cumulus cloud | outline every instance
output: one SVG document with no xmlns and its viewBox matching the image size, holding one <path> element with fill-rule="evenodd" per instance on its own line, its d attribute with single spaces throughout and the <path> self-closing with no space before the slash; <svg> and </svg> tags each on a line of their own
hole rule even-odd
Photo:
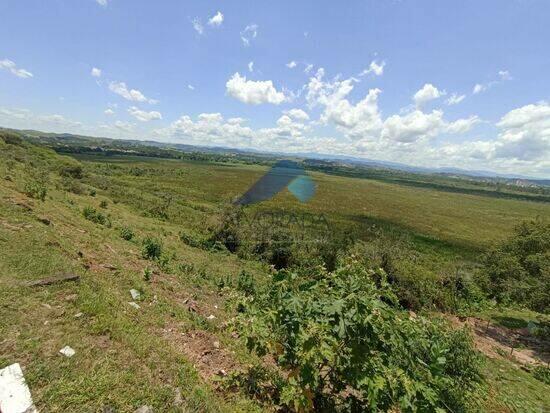
<svg viewBox="0 0 550 413">
<path fill-rule="evenodd" d="M 245 46 L 249 46 L 251 41 L 252 40 L 256 38 L 258 33 L 258 25 L 256 24 L 249 24 L 251 25 L 247 25 L 240 33 L 240 36 L 242 41 Z"/>
<path fill-rule="evenodd" d="M 139 102 L 147 102 L 151 104 L 157 103 L 157 101 L 153 99 L 149 99 L 140 91 L 136 89 L 129 89 L 124 82 L 119 82 L 113 81 L 109 83 L 109 88 L 112 92 L 121 96 L 125 99 L 130 101 Z"/>
<path fill-rule="evenodd" d="M 413 99 L 416 105 L 422 105 L 431 100 L 436 99 L 446 94 L 446 91 L 441 91 L 431 84 L 427 82 L 421 89 L 417 91 L 413 97 Z"/>
<path fill-rule="evenodd" d="M 288 62 L 285 66 L 291 69 L 296 67 L 297 65 L 296 61 L 293 60 L 293 61 Z"/>
<path fill-rule="evenodd" d="M 219 27 L 222 24 L 224 20 L 224 16 L 220 11 L 216 11 L 218 12 L 208 20 L 208 24 L 211 26 Z"/>
<path fill-rule="evenodd" d="M 104 7 L 107 6 L 108 2 L 108 0 L 96 0 L 96 3 Z"/>
<path fill-rule="evenodd" d="M 8 59 L 3 59 L 5 60 L 0 60 L 0 69 L 4 69 L 8 71 L 14 75 L 21 78 L 28 78 L 33 77 L 33 74 L 27 70 L 21 68 L 17 68 L 17 65 L 12 61 Z"/>
<path fill-rule="evenodd" d="M 226 83 L 226 90 L 229 95 L 244 103 L 256 105 L 264 103 L 271 103 L 277 105 L 285 101 L 286 98 L 283 92 L 277 91 L 271 80 L 263 81 L 257 81 L 247 80 L 245 76 L 241 76 L 237 71 Z"/>
<path fill-rule="evenodd" d="M 189 84 L 188 83 L 187 88 L 190 90 L 195 90 L 195 87 L 193 85 Z"/>
<path fill-rule="evenodd" d="M 464 100 L 466 96 L 464 95 L 459 95 L 455 93 L 454 93 L 445 101 L 448 106 L 449 104 L 449 106 L 458 104 Z"/>
<path fill-rule="evenodd" d="M 105 110 L 104 113 L 106 115 L 110 116 L 115 114 L 115 112 L 111 109 L 109 108 Z"/>
<path fill-rule="evenodd" d="M 288 110 L 284 111 L 284 114 L 287 115 L 295 120 L 304 122 L 309 120 L 310 119 L 308 114 L 303 110 L 298 108 Z"/>
<path fill-rule="evenodd" d="M 447 123 L 445 130 L 447 133 L 456 134 L 462 134 L 467 132 L 475 125 L 481 122 L 481 121 L 477 115 L 474 115 L 464 119 L 459 119 L 453 122 Z"/>
<path fill-rule="evenodd" d="M 383 61 L 379 63 L 375 60 L 373 60 L 370 64 L 368 69 L 363 70 L 360 74 L 360 76 L 364 76 L 369 74 L 372 73 L 377 76 L 381 76 L 383 74 L 385 65 L 386 63 Z"/>
<path fill-rule="evenodd" d="M 248 64 L 248 68 L 249 72 L 253 72 L 254 68 L 254 62 L 252 61 L 251 60 Z"/>
<path fill-rule="evenodd" d="M 91 71 L 91 76 L 93 77 L 97 77 L 97 78 L 101 77 L 102 72 L 101 69 L 94 67 L 93 67 Z"/>
<path fill-rule="evenodd" d="M 143 122 L 147 122 L 153 120 L 158 120 L 162 119 L 162 116 L 160 112 L 156 111 L 151 111 L 149 112 L 141 110 L 134 106 L 133 106 L 128 109 L 128 113 L 132 116 L 139 120 Z"/>
</svg>

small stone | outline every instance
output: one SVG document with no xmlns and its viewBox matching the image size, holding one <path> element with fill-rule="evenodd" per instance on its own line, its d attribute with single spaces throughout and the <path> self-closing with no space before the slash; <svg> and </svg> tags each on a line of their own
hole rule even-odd
<svg viewBox="0 0 550 413">
<path fill-rule="evenodd" d="M 219 349 L 220 347 L 220 342 L 218 341 L 214 341 L 213 344 L 214 348 Z"/>
<path fill-rule="evenodd" d="M 140 306 L 136 303 L 132 301 L 133 302 L 128 302 L 129 305 L 136 309 L 140 309 Z"/>
<path fill-rule="evenodd" d="M 110 406 L 104 406 L 102 410 L 102 413 L 116 413 L 116 411 L 114 407 Z"/>
<path fill-rule="evenodd" d="M 130 292 L 131 295 L 133 300 L 137 300 L 140 299 L 141 295 L 141 294 L 138 290 L 134 289 L 131 289 Z"/>
<path fill-rule="evenodd" d="M 65 356 L 70 358 L 71 357 L 75 355 L 76 351 L 69 346 L 64 346 L 59 352 Z"/>
<path fill-rule="evenodd" d="M 154 411 L 152 407 L 150 406 L 144 405 L 134 411 L 134 413 L 154 413 Z"/>
<path fill-rule="evenodd" d="M 231 337 L 235 339 L 239 338 L 239 336 L 238 332 L 235 331 L 231 333 Z"/>
<path fill-rule="evenodd" d="M 216 317 L 215 316 L 211 314 L 212 315 L 210 315 L 206 318 L 209 320 L 214 320 Z"/>
<path fill-rule="evenodd" d="M 79 318 L 83 316 L 84 314 L 81 312 L 77 313 L 73 316 L 76 318 Z"/>
<path fill-rule="evenodd" d="M 173 405 L 176 407 L 181 406 L 183 403 L 184 402 L 183 397 L 179 388 L 175 388 L 174 395 L 174 400 Z"/>
<path fill-rule="evenodd" d="M 219 369 L 221 370 L 218 370 L 217 374 L 223 377 L 227 376 L 227 372 L 223 369 Z"/>
<path fill-rule="evenodd" d="M 65 301 L 69 302 L 73 302 L 77 300 L 78 298 L 78 294 L 71 294 L 65 297 Z"/>
</svg>

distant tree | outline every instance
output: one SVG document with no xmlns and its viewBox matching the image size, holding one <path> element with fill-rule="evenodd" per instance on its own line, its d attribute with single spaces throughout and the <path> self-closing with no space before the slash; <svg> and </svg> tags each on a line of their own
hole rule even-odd
<svg viewBox="0 0 550 413">
<path fill-rule="evenodd" d="M 535 220 L 521 223 L 516 229 L 515 235 L 493 248 L 485 255 L 483 260 L 482 283 L 488 294 L 501 302 L 513 302 L 524 305 L 533 310 L 546 313 L 550 313 L 550 223 L 539 220 Z"/>
</svg>

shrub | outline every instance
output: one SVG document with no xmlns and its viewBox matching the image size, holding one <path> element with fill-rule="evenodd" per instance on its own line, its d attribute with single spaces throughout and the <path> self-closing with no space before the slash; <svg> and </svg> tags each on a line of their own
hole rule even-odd
<svg viewBox="0 0 550 413">
<path fill-rule="evenodd" d="M 100 208 L 106 209 L 108 205 L 108 204 L 106 200 L 102 200 L 99 205 Z"/>
<path fill-rule="evenodd" d="M 539 365 L 534 368 L 533 373 L 534 377 L 539 380 L 546 384 L 550 385 L 550 367 Z"/>
<path fill-rule="evenodd" d="M 142 255 L 144 258 L 152 260 L 160 258 L 162 251 L 162 246 L 159 240 L 154 238 L 148 237 L 143 240 L 142 246 Z"/>
<path fill-rule="evenodd" d="M 550 223 L 539 221 L 522 222 L 515 230 L 515 235 L 490 250 L 483 258 L 483 269 L 478 280 L 488 294 L 502 303 L 514 302 L 526 306 L 535 311 L 546 313 L 550 312 Z"/>
<path fill-rule="evenodd" d="M 45 200 L 47 193 L 47 189 L 44 183 L 37 180 L 28 181 L 25 185 L 24 190 L 29 197 L 43 201 Z"/>
<path fill-rule="evenodd" d="M 122 227 L 120 231 L 120 236 L 125 240 L 129 241 L 134 237 L 134 233 L 133 232 L 130 228 L 126 227 Z"/>
<path fill-rule="evenodd" d="M 61 176 L 67 177 L 75 179 L 81 179 L 83 176 L 83 171 L 82 166 L 78 165 L 66 165 L 62 167 L 61 166 L 60 172 L 59 172 Z"/>
<path fill-rule="evenodd" d="M 88 220 L 97 224 L 104 225 L 110 228 L 111 224 L 111 223 L 109 218 L 103 214 L 99 212 L 94 208 L 89 206 L 88 206 L 84 208 L 83 212 L 83 216 Z"/>
<path fill-rule="evenodd" d="M 464 330 L 453 331 L 440 321 L 410 315 L 400 307 L 383 270 L 369 271 L 353 260 L 333 272 L 328 272 L 321 268 L 312 273 L 280 271 L 273 276 L 273 285 L 241 308 L 245 311 L 238 317 L 246 333 L 248 347 L 260 355 L 273 354 L 278 367 L 288 371 L 288 380 L 281 382 L 280 403 L 295 411 L 439 411 L 466 411 L 478 400 L 480 382 L 480 358 L 474 350 L 471 336 Z"/>
<path fill-rule="evenodd" d="M 23 141 L 21 135 L 18 134 L 14 132 L 4 130 L 0 130 L 0 139 L 2 139 L 6 144 L 17 145 L 21 145 Z"/>
<path fill-rule="evenodd" d="M 255 291 L 255 282 L 253 276 L 244 270 L 242 270 L 239 275 L 237 281 L 237 289 L 242 292 L 248 295 L 253 295 Z"/>
</svg>

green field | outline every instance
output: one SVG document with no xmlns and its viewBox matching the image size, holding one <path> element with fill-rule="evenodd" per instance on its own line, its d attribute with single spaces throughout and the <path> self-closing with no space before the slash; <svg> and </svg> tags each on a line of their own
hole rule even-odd
<svg viewBox="0 0 550 413">
<path fill-rule="evenodd" d="M 50 150 L 29 144 L 9 145 L 0 140 L 0 367 L 16 362 L 22 365 L 36 405 L 46 412 L 99 411 L 109 406 L 121 412 L 131 412 L 145 403 L 160 411 L 275 411 L 277 406 L 221 385 L 224 374 L 264 362 L 246 349 L 244 340 L 228 328 L 236 313 L 234 288 L 242 271 L 252 275 L 258 285 L 266 285 L 272 270 L 270 264 L 247 253 L 233 254 L 223 249 L 198 247 L 182 241 L 181 232 L 204 241 L 220 223 L 232 200 L 246 191 L 268 169 L 267 165 L 138 157 L 85 155 L 61 156 Z M 286 190 L 269 201 L 247 208 L 246 214 L 262 211 L 292 211 L 326 217 L 331 232 L 348 231 L 367 246 L 373 244 L 372 257 L 388 244 L 395 248 L 394 265 L 412 286 L 416 278 L 436 283 L 413 285 L 427 295 L 425 308 L 414 309 L 428 314 L 445 310 L 474 316 L 477 307 L 459 305 L 438 294 L 438 281 L 461 270 L 469 280 L 486 248 L 512 235 L 515 226 L 524 220 L 550 219 L 550 203 L 460 193 L 383 181 L 312 172 L 317 194 L 307 203 L 300 203 Z M 481 407 L 489 411 L 544 411 L 550 387 L 505 358 L 485 363 L 486 398 Z M 81 282 L 29 288 L 24 283 L 62 273 L 79 273 Z M 162 259 L 151 261 L 142 255 L 142 241 L 151 236 L 162 243 Z M 91 207 L 108 221 L 102 224 L 83 217 L 84 208 Z M 64 176 L 58 172 L 65 166 L 82 166 L 82 176 Z M 141 291 L 140 310 L 129 306 L 131 288 Z M 67 359 L 57 352 L 67 344 L 76 349 L 76 356 Z M 33 195 L 33 185 L 47 189 L 43 202 Z M 129 241 L 121 237 L 121 229 L 129 229 L 134 234 Z M 175 402 L 175 392 L 181 392 L 181 402 Z M 507 312 L 500 307 L 491 311 Z"/>
</svg>

